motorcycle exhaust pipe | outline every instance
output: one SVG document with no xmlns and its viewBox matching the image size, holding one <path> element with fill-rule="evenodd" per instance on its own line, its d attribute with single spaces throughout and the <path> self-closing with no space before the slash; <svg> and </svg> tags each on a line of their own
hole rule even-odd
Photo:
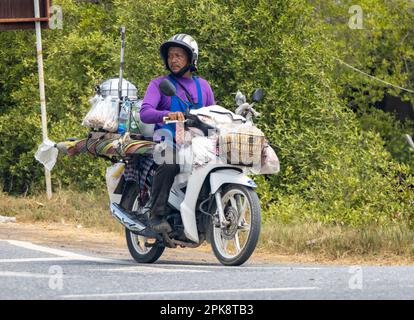
<svg viewBox="0 0 414 320">
<path fill-rule="evenodd" d="M 133 220 L 131 216 L 122 209 L 119 205 L 115 203 L 111 203 L 110 207 L 112 215 L 124 226 L 131 231 L 136 232 L 140 232 L 142 231 L 147 227 L 141 223 L 141 222 Z"/>
<path fill-rule="evenodd" d="M 117 204 L 115 203 L 111 203 L 110 208 L 112 216 L 116 218 L 123 226 L 132 232 L 146 237 L 159 238 L 160 236 L 139 221 L 134 219 Z"/>
</svg>

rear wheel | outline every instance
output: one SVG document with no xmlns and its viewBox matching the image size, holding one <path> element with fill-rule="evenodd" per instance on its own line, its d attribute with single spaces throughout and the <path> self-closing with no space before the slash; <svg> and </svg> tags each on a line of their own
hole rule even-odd
<svg viewBox="0 0 414 320">
<path fill-rule="evenodd" d="M 234 266 L 243 264 L 251 255 L 256 247 L 259 238 L 261 226 L 260 203 L 257 195 L 254 190 L 240 185 L 227 185 L 222 192 L 222 204 L 226 222 L 226 226 L 220 226 L 218 219 L 218 214 L 216 213 L 210 229 L 210 236 L 212 248 L 215 255 L 220 262 L 225 265 Z"/>
<path fill-rule="evenodd" d="M 125 229 L 126 240 L 129 251 L 132 257 L 139 263 L 152 263 L 158 260 L 162 254 L 165 248 L 164 246 L 158 246 L 155 242 L 156 240 L 135 234 L 129 230 Z M 138 198 L 138 190 L 135 185 L 131 184 L 125 189 L 121 205 L 125 209 L 131 211 L 137 211 L 139 205 Z M 154 246 L 147 246 L 152 245 Z"/>
</svg>

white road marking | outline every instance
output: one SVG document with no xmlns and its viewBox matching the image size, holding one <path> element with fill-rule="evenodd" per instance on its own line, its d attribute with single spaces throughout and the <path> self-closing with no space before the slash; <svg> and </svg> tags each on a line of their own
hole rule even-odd
<svg viewBox="0 0 414 320">
<path fill-rule="evenodd" d="M 74 259 L 63 257 L 56 257 L 48 258 L 50 257 L 46 258 L 25 258 L 7 259 L 0 259 L 0 263 L 11 263 L 30 262 L 39 262 L 58 261 L 70 261 Z"/>
<path fill-rule="evenodd" d="M 41 274 L 25 272 L 15 272 L 3 271 L 5 272 L 0 272 L 0 277 L 15 277 L 34 278 L 50 278 L 50 275 L 45 274 Z"/>
<path fill-rule="evenodd" d="M 14 240 L 4 240 L 0 239 L 0 241 L 8 242 L 9 244 L 31 250 L 58 256 L 58 258 L 32 258 L 10 259 L 0 259 L 0 263 L 36 262 L 49 261 L 71 261 L 75 260 L 106 263 L 111 264 L 136 265 L 134 261 L 93 257 L 75 253 L 68 251 L 37 245 L 30 242 Z M 241 270 L 260 270 L 264 271 L 279 270 L 320 270 L 323 268 L 317 267 L 293 267 L 271 266 L 256 266 L 252 265 L 227 267 L 228 266 L 214 265 L 208 265 L 168 264 L 161 263 L 159 264 L 153 264 L 154 272 L 157 269 L 167 272 L 185 271 L 190 272 L 188 269 L 200 268 L 204 269 Z M 179 267 L 181 268 L 172 270 L 162 267 Z M 140 272 L 140 270 L 136 270 L 135 272 Z"/>
<path fill-rule="evenodd" d="M 206 268 L 217 269 L 230 270 L 228 269 L 235 270 L 271 270 L 320 270 L 323 268 L 319 267 L 297 267 L 291 266 L 293 267 L 271 266 L 273 265 L 265 266 L 246 265 L 244 266 L 233 266 L 211 265 L 206 265 L 200 264 L 196 265 L 182 264 L 174 264 L 158 263 L 153 265 L 162 266 L 180 267 L 193 268 Z"/>
<path fill-rule="evenodd" d="M 232 267 L 220 266 L 198 265 L 169 264 L 155 264 L 152 266 L 135 266 L 131 267 L 119 268 L 101 269 L 96 271 L 119 272 L 129 272 L 133 273 L 148 272 L 193 272 L 191 273 L 200 272 L 211 272 L 211 269 L 232 270 L 259 270 L 263 271 L 284 270 L 320 270 L 321 268 L 310 268 L 301 267 L 297 268 L 285 267 Z M 199 269 L 204 269 L 204 268 L 208 270 L 196 270 Z M 171 267 L 169 268 L 162 268 L 164 267 Z M 96 270 L 95 268 L 90 270 Z"/>
<path fill-rule="evenodd" d="M 209 290 L 200 290 L 178 291 L 169 291 L 147 292 L 137 292 L 113 293 L 91 294 L 65 295 L 61 296 L 64 298 L 88 298 L 97 297 L 95 298 L 104 297 L 116 297 L 139 296 L 155 296 L 159 295 L 163 296 L 168 295 L 196 294 L 236 293 L 242 293 L 265 292 L 273 292 L 290 291 L 313 290 L 319 290 L 322 288 L 316 287 L 288 287 L 284 288 L 269 288 L 233 289 Z"/>
<path fill-rule="evenodd" d="M 110 259 L 94 257 L 78 254 L 71 252 L 58 249 L 55 249 L 34 244 L 29 242 L 13 240 L 0 240 L 1 241 L 5 241 L 12 245 L 31 250 L 50 254 L 65 258 L 69 260 L 76 260 L 96 262 L 115 264 L 124 264 L 131 265 L 133 262 L 122 260 Z"/>
<path fill-rule="evenodd" d="M 174 273 L 179 272 L 183 273 L 187 272 L 194 273 L 202 273 L 209 272 L 211 271 L 203 270 L 194 270 L 186 269 L 164 268 L 154 267 L 142 266 L 136 266 L 132 267 L 121 268 L 103 269 L 90 269 L 90 271 L 116 272 L 138 273 L 143 273 L 141 272 L 150 273 L 167 273 L 169 272 Z"/>
</svg>

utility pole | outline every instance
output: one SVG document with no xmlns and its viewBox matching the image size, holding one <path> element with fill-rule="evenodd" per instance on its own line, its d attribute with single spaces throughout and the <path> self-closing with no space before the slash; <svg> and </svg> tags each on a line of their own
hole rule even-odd
<svg viewBox="0 0 414 320">
<path fill-rule="evenodd" d="M 41 114 L 42 133 L 43 141 L 44 141 L 48 138 L 47 131 L 46 102 L 45 94 L 44 77 L 43 64 L 42 45 L 41 28 L 47 26 L 46 24 L 50 22 L 50 16 L 51 0 L 0 0 L 1 4 L 0 9 L 0 31 L 7 30 L 33 29 L 34 26 L 36 34 L 36 43 L 38 67 Z M 49 170 L 45 167 L 46 190 L 48 199 L 52 198 L 51 175 Z"/>
<path fill-rule="evenodd" d="M 38 64 L 39 84 L 40 98 L 41 114 L 42 132 L 43 142 L 48 138 L 47 129 L 46 99 L 45 96 L 44 74 L 43 65 L 42 42 L 41 31 L 41 22 L 37 19 L 35 22 L 36 39 L 37 57 Z M 46 187 L 47 197 L 49 200 L 52 198 L 52 194 L 51 175 L 49 170 L 45 166 L 45 173 Z M 34 0 L 35 18 L 40 20 L 40 15 L 39 0 Z"/>
</svg>

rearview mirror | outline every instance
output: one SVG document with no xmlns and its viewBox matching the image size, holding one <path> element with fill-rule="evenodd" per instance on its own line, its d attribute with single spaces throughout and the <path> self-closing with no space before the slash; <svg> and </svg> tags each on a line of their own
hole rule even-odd
<svg viewBox="0 0 414 320">
<path fill-rule="evenodd" d="M 263 99 L 264 94 L 264 90 L 260 88 L 258 89 L 256 89 L 253 94 L 252 97 L 253 102 L 258 102 Z"/>
<path fill-rule="evenodd" d="M 162 93 L 167 96 L 175 96 L 176 94 L 176 89 L 174 85 L 168 79 L 164 79 L 159 85 L 159 87 Z"/>
</svg>

